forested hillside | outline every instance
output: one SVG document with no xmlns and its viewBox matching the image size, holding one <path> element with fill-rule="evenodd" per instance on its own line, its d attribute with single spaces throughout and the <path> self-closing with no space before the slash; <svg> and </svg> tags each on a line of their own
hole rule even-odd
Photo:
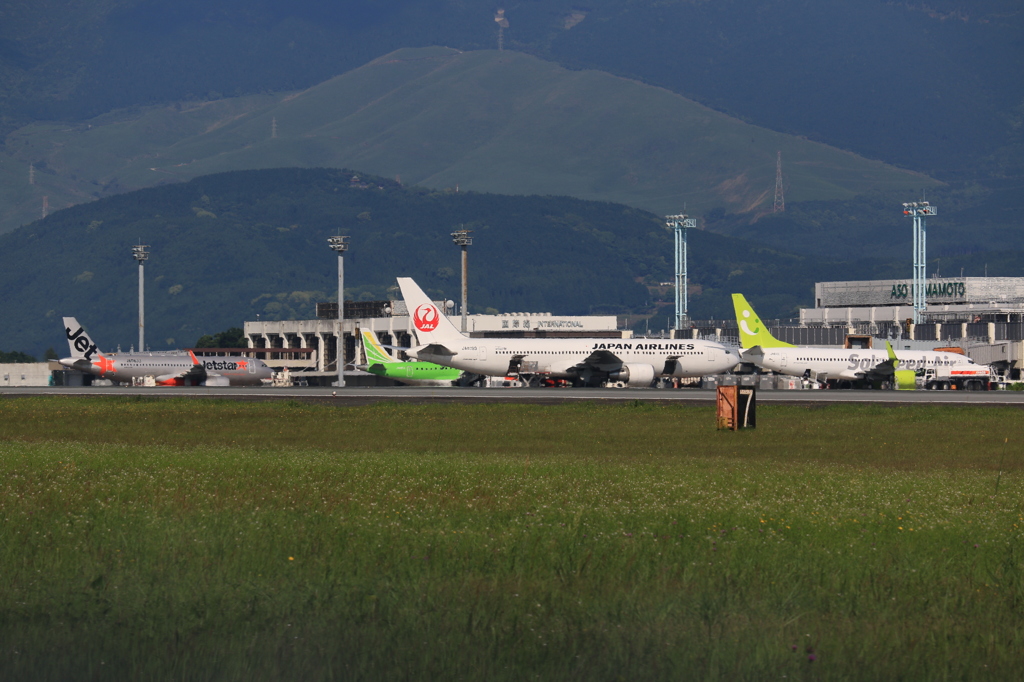
<svg viewBox="0 0 1024 682">
<path fill-rule="evenodd" d="M 328 235 L 350 234 L 351 248 L 346 256 L 346 298 L 376 299 L 394 296 L 395 276 L 414 276 L 433 296 L 459 298 L 459 249 L 451 243 L 450 231 L 460 227 L 474 230 L 470 254 L 470 311 L 547 311 L 564 314 L 655 314 L 650 329 L 665 328 L 670 305 L 656 306 L 658 299 L 672 301 L 671 291 L 658 285 L 672 278 L 672 237 L 659 216 L 620 205 L 558 197 L 519 197 L 405 188 L 390 180 L 345 171 L 283 169 L 226 173 L 126 194 L 67 209 L 0 237 L 0 320 L 0 348 L 40 354 L 47 347 L 63 348 L 61 316 L 72 315 L 88 325 L 102 346 L 129 345 L 135 339 L 137 267 L 129 248 L 139 242 L 150 245 L 152 257 L 146 266 L 148 339 L 153 348 L 182 346 L 250 319 L 309 318 L 316 301 L 334 298 L 337 260 L 326 244 Z M 900 272 L 878 260 L 846 264 L 799 256 L 699 230 L 690 234 L 692 313 L 698 317 L 729 317 L 731 291 L 747 291 L 765 317 L 791 315 L 798 306 L 811 304 L 813 281 L 866 274 Z"/>
<path fill-rule="evenodd" d="M 978 259 L 978 266 L 970 275 L 982 275 L 984 262 L 1003 261 L 1024 250 L 1024 231 L 1021 219 L 1021 205 L 1024 194 L 1024 177 L 983 183 L 964 183 L 928 189 L 923 195 L 897 191 L 875 191 L 847 200 L 794 202 L 787 204 L 786 212 L 765 215 L 753 223 L 748 216 L 726 214 L 720 211 L 713 211 L 705 215 L 708 229 L 799 253 L 832 259 L 885 256 L 910 260 L 912 251 L 912 220 L 902 213 L 902 202 L 926 198 L 937 207 L 937 215 L 927 220 L 927 250 L 929 258 L 947 263 Z"/>
</svg>

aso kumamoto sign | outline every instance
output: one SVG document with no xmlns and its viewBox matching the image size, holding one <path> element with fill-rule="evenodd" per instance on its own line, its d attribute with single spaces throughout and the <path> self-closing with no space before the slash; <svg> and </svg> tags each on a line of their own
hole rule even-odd
<svg viewBox="0 0 1024 682">
<path fill-rule="evenodd" d="M 964 298 L 966 295 L 966 286 L 964 282 L 930 282 L 926 284 L 925 293 L 926 299 L 949 298 Z M 894 283 L 891 288 L 890 298 L 894 300 L 912 298 L 913 285 L 906 283 Z"/>
</svg>

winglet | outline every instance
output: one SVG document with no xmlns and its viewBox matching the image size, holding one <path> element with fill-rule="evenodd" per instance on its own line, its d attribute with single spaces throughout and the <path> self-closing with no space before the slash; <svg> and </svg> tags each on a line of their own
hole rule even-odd
<svg viewBox="0 0 1024 682">
<path fill-rule="evenodd" d="M 194 365 L 199 365 L 200 363 L 192 350 L 188 350 L 188 352 L 192 360 Z"/>
<path fill-rule="evenodd" d="M 892 365 L 894 381 L 897 390 L 913 390 L 917 388 L 916 381 L 916 372 L 912 370 L 899 370 L 900 362 L 895 353 L 889 341 L 887 339 L 886 346 L 889 361 Z"/>
<path fill-rule="evenodd" d="M 749 349 L 756 345 L 767 348 L 795 347 L 794 345 L 780 341 L 770 334 L 767 327 L 756 314 L 752 307 L 742 294 L 733 293 L 732 296 L 742 349 Z"/>
</svg>

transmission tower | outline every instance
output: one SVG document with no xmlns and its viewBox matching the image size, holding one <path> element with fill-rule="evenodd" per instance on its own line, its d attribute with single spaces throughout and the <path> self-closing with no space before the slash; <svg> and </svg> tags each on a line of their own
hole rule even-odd
<svg viewBox="0 0 1024 682">
<path fill-rule="evenodd" d="M 276 116 L 272 118 L 272 139 L 276 139 L 277 137 L 277 125 Z"/>
<path fill-rule="evenodd" d="M 783 212 L 785 209 L 781 159 L 781 151 L 777 151 L 777 157 L 776 180 L 775 191 L 773 213 Z"/>
<path fill-rule="evenodd" d="M 48 214 L 48 196 L 43 196 L 42 203 L 42 218 L 46 218 Z"/>
<path fill-rule="evenodd" d="M 29 173 L 29 184 L 34 186 L 35 182 L 35 171 L 34 164 L 30 164 Z"/>
</svg>

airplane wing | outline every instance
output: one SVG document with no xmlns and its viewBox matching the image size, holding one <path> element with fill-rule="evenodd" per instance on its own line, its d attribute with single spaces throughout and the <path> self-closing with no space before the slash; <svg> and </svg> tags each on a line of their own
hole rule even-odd
<svg viewBox="0 0 1024 682">
<path fill-rule="evenodd" d="M 901 390 L 912 389 L 916 387 L 916 376 L 914 370 L 900 370 L 900 362 L 891 345 L 887 340 L 887 359 L 880 362 L 864 371 L 854 373 L 856 377 L 870 381 L 890 382 L 897 388 Z"/>
<path fill-rule="evenodd" d="M 606 372 L 613 371 L 621 367 L 623 363 L 615 354 L 607 350 L 596 350 L 574 367 L 580 371 L 586 370 L 602 372 Z"/>
<path fill-rule="evenodd" d="M 154 377 L 157 383 L 180 379 L 183 380 L 192 380 L 199 382 L 207 379 L 208 374 L 202 364 L 194 364 L 187 370 L 175 373 L 170 373 Z"/>
<path fill-rule="evenodd" d="M 867 370 L 864 375 L 874 378 L 891 378 L 895 373 L 899 361 L 894 359 L 888 359 Z"/>
<path fill-rule="evenodd" d="M 863 372 L 858 373 L 859 376 L 874 380 L 889 380 L 893 378 L 897 371 L 899 365 L 899 361 L 892 348 L 890 343 L 886 341 L 888 358 Z"/>
<path fill-rule="evenodd" d="M 763 347 L 760 345 L 755 345 L 748 349 L 744 349 L 740 351 L 740 357 L 745 362 L 751 362 L 758 365 L 764 359 L 765 353 Z"/>
<path fill-rule="evenodd" d="M 900 363 L 890 342 L 886 341 L 888 360 L 884 363 L 890 366 L 890 376 L 897 390 L 912 390 L 916 388 L 916 372 L 912 370 L 902 370 L 898 368 Z"/>
</svg>

